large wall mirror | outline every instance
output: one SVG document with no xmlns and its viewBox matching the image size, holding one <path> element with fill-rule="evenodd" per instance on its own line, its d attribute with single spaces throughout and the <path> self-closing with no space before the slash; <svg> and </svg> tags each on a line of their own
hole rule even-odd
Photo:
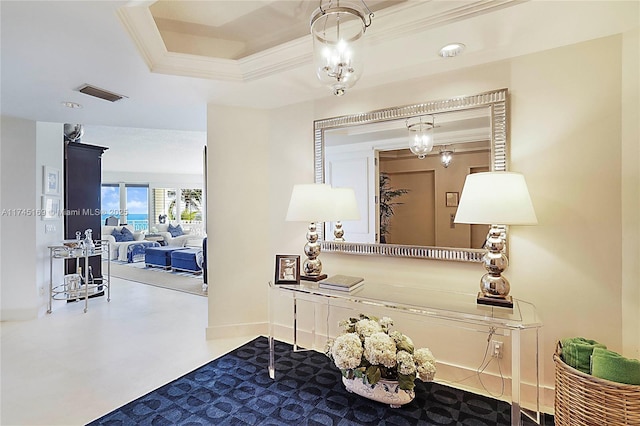
<svg viewBox="0 0 640 426">
<path fill-rule="evenodd" d="M 328 183 L 335 187 L 352 187 L 355 191 L 361 220 L 344 222 L 345 241 L 333 241 L 333 223 L 325 223 L 324 229 L 320 229 L 323 250 L 353 254 L 365 254 L 477 262 L 481 261 L 488 226 L 455 224 L 453 220 L 466 175 L 470 173 L 507 170 L 507 89 L 502 89 L 470 96 L 465 96 L 314 121 L 315 182 Z M 421 159 L 409 149 L 416 123 L 433 123 L 433 149 Z M 451 155 L 450 164 L 444 157 Z"/>
</svg>

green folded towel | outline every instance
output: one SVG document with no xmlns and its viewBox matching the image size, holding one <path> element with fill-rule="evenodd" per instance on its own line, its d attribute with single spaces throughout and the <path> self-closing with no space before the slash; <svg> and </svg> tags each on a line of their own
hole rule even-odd
<svg viewBox="0 0 640 426">
<path fill-rule="evenodd" d="M 591 358 L 592 353 L 595 347 L 606 349 L 606 346 L 595 341 L 580 337 L 561 339 L 562 354 L 561 352 L 562 360 L 568 365 L 578 370 L 587 374 L 590 374 Z"/>
<path fill-rule="evenodd" d="M 640 385 L 640 360 L 626 358 L 615 352 L 600 348 L 594 348 L 591 360 L 591 374 L 596 377 L 608 380 L 615 382 L 633 385 Z"/>
</svg>

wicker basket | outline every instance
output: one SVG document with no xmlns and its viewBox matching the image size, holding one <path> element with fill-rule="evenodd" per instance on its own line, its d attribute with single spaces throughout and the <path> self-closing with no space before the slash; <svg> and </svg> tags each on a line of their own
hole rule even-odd
<svg viewBox="0 0 640 426">
<path fill-rule="evenodd" d="M 559 344 L 553 357 L 555 364 L 555 410 L 554 421 L 556 426 L 601 426 L 640 425 L 640 386 L 623 384 L 597 378 L 579 371 L 566 364 L 560 357 L 561 348 Z"/>
</svg>

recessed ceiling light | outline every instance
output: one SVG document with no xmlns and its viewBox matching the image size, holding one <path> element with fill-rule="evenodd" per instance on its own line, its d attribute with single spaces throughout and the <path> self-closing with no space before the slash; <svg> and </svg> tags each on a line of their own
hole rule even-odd
<svg viewBox="0 0 640 426">
<path fill-rule="evenodd" d="M 78 103 L 67 101 L 63 102 L 61 102 L 62 105 L 69 108 L 76 109 L 82 108 L 82 105 Z"/>
<path fill-rule="evenodd" d="M 439 52 L 439 55 L 444 58 L 454 57 L 462 53 L 466 46 L 461 43 L 451 43 L 442 47 Z"/>
</svg>

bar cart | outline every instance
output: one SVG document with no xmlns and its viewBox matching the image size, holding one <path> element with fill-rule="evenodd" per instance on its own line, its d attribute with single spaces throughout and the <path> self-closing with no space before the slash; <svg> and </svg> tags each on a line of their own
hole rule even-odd
<svg viewBox="0 0 640 426">
<path fill-rule="evenodd" d="M 84 312 L 88 312 L 88 300 L 93 296 L 102 295 L 106 290 L 107 301 L 110 301 L 110 272 L 111 262 L 109 254 L 109 242 L 105 240 L 94 240 L 92 247 L 82 247 L 74 240 L 63 242 L 63 245 L 49 246 L 50 269 L 49 298 L 47 313 L 51 313 L 53 300 L 79 301 L 83 299 L 85 304 Z M 66 274 L 62 282 L 54 286 L 53 277 L 53 265 L 55 260 L 74 261 L 76 273 Z M 96 278 L 92 276 L 89 264 L 89 259 L 96 256 L 101 256 L 106 253 L 107 265 L 106 274 Z"/>
</svg>

